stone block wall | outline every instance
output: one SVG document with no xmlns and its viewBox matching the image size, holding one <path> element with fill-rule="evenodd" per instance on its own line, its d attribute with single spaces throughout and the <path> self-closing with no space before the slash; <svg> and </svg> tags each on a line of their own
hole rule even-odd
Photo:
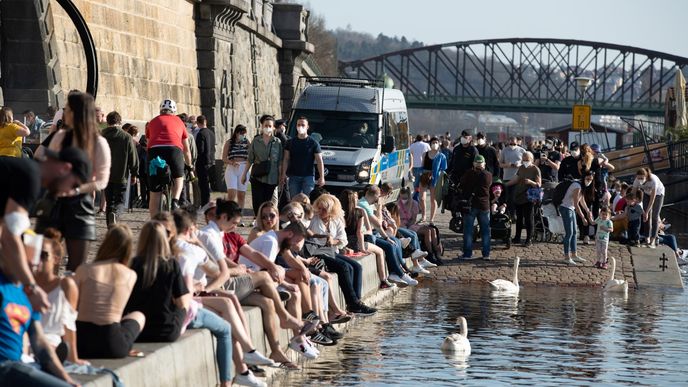
<svg viewBox="0 0 688 387">
<path fill-rule="evenodd" d="M 166 98 L 177 100 L 179 110 L 192 112 L 200 110 L 200 96 L 197 66 L 194 8 L 193 2 L 164 0 L 73 0 L 88 24 L 96 45 L 99 67 L 99 83 L 97 103 L 107 111 L 118 110 L 126 120 L 145 121 L 157 115 L 160 101 Z M 60 87 L 66 92 L 71 89 L 85 89 L 86 69 L 83 50 L 77 31 L 66 14 L 55 0 L 51 0 L 61 77 Z"/>
</svg>

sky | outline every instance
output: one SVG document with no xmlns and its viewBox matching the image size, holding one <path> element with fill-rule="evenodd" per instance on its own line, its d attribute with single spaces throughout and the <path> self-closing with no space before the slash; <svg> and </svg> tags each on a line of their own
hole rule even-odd
<svg viewBox="0 0 688 387">
<path fill-rule="evenodd" d="M 304 0 L 303 4 L 310 5 L 311 10 L 325 18 L 327 27 L 331 29 L 351 27 L 355 31 L 368 32 L 374 35 L 381 33 L 391 36 L 405 36 L 410 40 L 418 40 L 428 44 L 434 44 L 477 39 L 508 38 L 553 38 L 586 40 L 627 45 L 688 57 L 688 0 L 432 0 Z"/>
</svg>

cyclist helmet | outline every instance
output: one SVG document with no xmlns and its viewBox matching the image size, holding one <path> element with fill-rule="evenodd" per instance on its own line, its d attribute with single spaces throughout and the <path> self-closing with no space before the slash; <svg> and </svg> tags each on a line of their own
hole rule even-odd
<svg viewBox="0 0 688 387">
<path fill-rule="evenodd" d="M 166 100 L 163 100 L 160 106 L 160 110 L 167 110 L 171 112 L 172 113 L 176 113 L 177 109 L 176 103 L 174 100 L 168 99 L 164 99 Z"/>
</svg>

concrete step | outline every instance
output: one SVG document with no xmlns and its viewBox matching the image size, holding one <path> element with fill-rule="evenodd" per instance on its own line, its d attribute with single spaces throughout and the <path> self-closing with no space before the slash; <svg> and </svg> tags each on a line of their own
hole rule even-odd
<svg viewBox="0 0 688 387">
<path fill-rule="evenodd" d="M 178 386 L 214 386 L 217 382 L 217 370 L 215 360 L 215 344 L 209 331 L 202 329 L 190 330 L 174 343 L 135 343 L 134 348 L 144 352 L 146 357 L 108 360 L 100 359 L 88 359 L 94 366 L 107 368 L 114 371 L 127 387 Z M 374 255 L 370 255 L 356 259 L 363 265 L 362 294 L 366 303 L 376 304 L 385 295 L 394 293 L 389 291 L 378 292 L 379 283 Z M 246 306 L 242 308 L 246 315 L 252 340 L 257 349 L 267 356 L 270 352 L 263 328 L 261 310 L 257 307 Z M 97 376 L 71 375 L 84 386 L 93 387 L 104 387 L 113 385 L 109 375 Z M 336 300 L 341 307 L 345 307 L 344 297 L 338 285 L 338 277 L 333 274 Z M 285 347 L 292 335 L 288 330 L 281 330 L 279 340 Z M 293 360 L 297 360 L 296 354 L 290 350 Z"/>
</svg>

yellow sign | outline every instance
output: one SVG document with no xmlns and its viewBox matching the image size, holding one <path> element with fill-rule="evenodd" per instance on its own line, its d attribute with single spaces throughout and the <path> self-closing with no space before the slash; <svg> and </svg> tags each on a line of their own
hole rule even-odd
<svg viewBox="0 0 688 387">
<path fill-rule="evenodd" d="M 572 124 L 572 131 L 587 131 L 590 129 L 591 121 L 591 105 L 573 105 Z"/>
</svg>

